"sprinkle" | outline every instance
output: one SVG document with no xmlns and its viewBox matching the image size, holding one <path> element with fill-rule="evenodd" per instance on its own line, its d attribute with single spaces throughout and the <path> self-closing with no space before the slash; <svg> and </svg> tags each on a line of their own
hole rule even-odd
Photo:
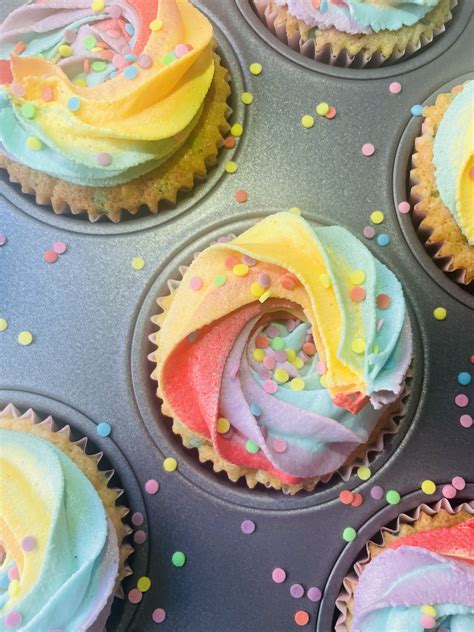
<svg viewBox="0 0 474 632">
<path fill-rule="evenodd" d="M 42 141 L 38 138 L 34 136 L 29 136 L 26 141 L 26 144 L 27 148 L 33 151 L 38 151 L 42 149 L 43 145 Z"/>
<path fill-rule="evenodd" d="M 78 97 L 74 96 L 69 99 L 67 103 L 67 108 L 71 111 L 75 112 L 79 110 L 81 105 L 81 101 Z"/>
<path fill-rule="evenodd" d="M 103 166 L 107 166 L 111 164 L 112 160 L 112 156 L 108 153 L 104 152 L 97 154 L 96 158 L 99 165 Z"/>
<path fill-rule="evenodd" d="M 183 552 L 179 551 L 175 551 L 177 552 L 174 552 L 171 559 L 172 563 L 175 567 L 183 567 L 186 562 L 186 556 Z"/>
<path fill-rule="evenodd" d="M 362 147 L 361 151 L 364 156 L 368 157 L 372 156 L 375 152 L 375 148 L 373 144 L 369 143 L 365 143 Z"/>
<path fill-rule="evenodd" d="M 456 490 L 461 491 L 466 487 L 466 482 L 464 478 L 460 476 L 454 476 L 452 480 L 452 485 Z"/>
<path fill-rule="evenodd" d="M 225 167 L 225 171 L 230 174 L 232 174 L 236 173 L 238 169 L 238 165 L 235 162 L 231 161 L 227 163 Z"/>
<path fill-rule="evenodd" d="M 62 44 L 64 45 L 60 45 L 58 49 L 59 53 L 62 57 L 69 57 L 72 55 L 73 51 L 72 47 L 67 44 Z"/>
<path fill-rule="evenodd" d="M 433 617 L 427 615 L 423 615 L 420 620 L 421 626 L 425 629 L 432 629 L 436 627 L 436 619 Z"/>
<path fill-rule="evenodd" d="M 146 541 L 147 537 L 145 532 L 143 530 L 139 530 L 134 533 L 133 538 L 134 542 L 137 544 L 142 544 Z"/>
<path fill-rule="evenodd" d="M 468 414 L 463 414 L 465 415 L 461 415 L 459 420 L 462 427 L 467 429 L 468 428 L 472 427 L 472 426 L 474 422 L 472 416 Z M 1 332 L 1 328 L 0 326 L 0 330 Z M 1 323 L 1 318 L 0 321 Z"/>
<path fill-rule="evenodd" d="M 227 280 L 227 276 L 224 274 L 219 274 L 221 275 L 216 275 L 213 280 L 213 283 L 215 287 L 219 287 L 223 286 L 226 282 Z"/>
<path fill-rule="evenodd" d="M 305 591 L 304 590 L 303 586 L 300 584 L 294 583 L 290 588 L 290 595 L 294 598 L 299 598 L 303 597 Z"/>
<path fill-rule="evenodd" d="M 283 349 L 285 345 L 284 340 L 279 336 L 275 336 L 270 343 L 271 348 L 276 351 Z"/>
<path fill-rule="evenodd" d="M 253 63 L 249 65 L 249 69 L 250 73 L 256 76 L 260 75 L 262 72 L 263 68 L 261 64 L 259 63 Z"/>
<path fill-rule="evenodd" d="M 15 46 L 13 50 L 15 54 L 21 54 L 26 48 L 25 42 L 19 41 Z"/>
<path fill-rule="evenodd" d="M 268 274 L 264 273 L 261 273 L 258 278 L 258 283 L 265 289 L 269 287 L 271 283 L 271 280 Z"/>
<path fill-rule="evenodd" d="M 232 271 L 235 276 L 242 277 L 247 276 L 249 272 L 249 266 L 246 265 L 242 263 L 239 263 L 233 267 Z"/>
<path fill-rule="evenodd" d="M 384 220 L 384 213 L 380 211 L 376 210 L 371 213 L 370 218 L 371 222 L 376 225 L 381 224 Z"/>
<path fill-rule="evenodd" d="M 123 75 L 126 79 L 131 80 L 137 77 L 139 72 L 137 67 L 135 66 L 129 66 L 123 69 Z"/>
<path fill-rule="evenodd" d="M 154 19 L 149 25 L 150 30 L 154 32 L 157 32 L 161 30 L 163 26 L 163 21 L 160 19 Z"/>
<path fill-rule="evenodd" d="M 398 209 L 400 213 L 405 214 L 409 213 L 411 209 L 409 202 L 405 201 L 403 201 L 398 204 Z"/>
<path fill-rule="evenodd" d="M 309 615 L 306 611 L 300 610 L 295 613 L 294 618 L 296 624 L 301 627 L 307 625 L 310 619 Z"/>
<path fill-rule="evenodd" d="M 369 467 L 364 466 L 357 468 L 357 476 L 363 481 L 364 481 L 368 480 L 371 476 L 371 471 Z"/>
<path fill-rule="evenodd" d="M 376 233 L 374 228 L 370 226 L 366 226 L 363 230 L 363 235 L 368 239 L 372 239 L 374 238 Z"/>
<path fill-rule="evenodd" d="M 390 93 L 395 95 L 400 93 L 402 89 L 402 87 L 400 83 L 395 81 L 395 82 L 390 83 L 389 88 Z"/>
<path fill-rule="evenodd" d="M 253 95 L 249 92 L 243 92 L 241 95 L 241 102 L 246 105 L 250 105 L 253 101 L 254 99 Z"/>
<path fill-rule="evenodd" d="M 259 446 L 254 442 L 250 439 L 248 439 L 245 444 L 245 449 L 250 453 L 254 454 L 258 452 L 259 450 Z"/>
<path fill-rule="evenodd" d="M 161 608 L 158 608 L 154 610 L 152 614 L 152 618 L 153 622 L 159 624 L 164 622 L 166 618 L 166 614 L 165 610 Z"/>
<path fill-rule="evenodd" d="M 353 497 L 351 504 L 352 507 L 358 507 L 362 505 L 364 501 L 363 497 L 360 493 L 354 492 Z"/>
<path fill-rule="evenodd" d="M 283 568 L 277 567 L 273 569 L 272 574 L 272 579 L 275 583 L 279 584 L 283 583 L 286 579 L 286 572 Z"/>
<path fill-rule="evenodd" d="M 4 318 L 0 318 L 0 332 L 2 332 L 8 329 L 8 321 Z"/>
<path fill-rule="evenodd" d="M 228 419 L 224 417 L 221 417 L 217 419 L 216 429 L 219 434 L 224 434 L 230 430 L 231 426 L 231 425 Z"/>
<path fill-rule="evenodd" d="M 305 387 L 305 383 L 303 379 L 301 378 L 295 378 L 291 380 L 290 385 L 291 389 L 298 392 L 303 391 Z"/>
<path fill-rule="evenodd" d="M 459 394 L 455 397 L 454 401 L 457 406 L 461 408 L 463 408 L 467 406 L 469 402 L 469 399 L 467 395 L 463 394 Z"/>
<path fill-rule="evenodd" d="M 99 12 L 103 10 L 105 6 L 105 4 L 104 0 L 93 0 L 92 4 L 91 5 L 91 9 L 96 12 Z"/>
<path fill-rule="evenodd" d="M 364 288 L 360 287 L 354 287 L 350 290 L 349 294 L 352 301 L 357 302 L 362 302 L 366 297 L 366 292 Z"/>
<path fill-rule="evenodd" d="M 435 319 L 441 321 L 446 319 L 447 314 L 447 310 L 443 307 L 436 307 L 433 311 L 433 315 Z"/>
<path fill-rule="evenodd" d="M 60 255 L 65 253 L 67 249 L 67 245 L 64 242 L 58 241 L 53 243 L 53 251 L 58 254 Z"/>
<path fill-rule="evenodd" d="M 351 542 L 355 540 L 357 536 L 357 533 L 355 529 L 351 527 L 346 527 L 343 531 L 343 536 L 342 534 L 343 539 L 347 542 Z"/>
<path fill-rule="evenodd" d="M 134 512 L 131 517 L 131 521 L 134 526 L 140 526 L 144 523 L 144 518 L 143 514 L 139 512 Z"/>
<path fill-rule="evenodd" d="M 319 278 L 321 285 L 326 289 L 328 289 L 332 284 L 331 278 L 326 273 L 322 273 Z"/>
<path fill-rule="evenodd" d="M 314 120 L 313 116 L 306 114 L 308 115 L 303 115 L 301 118 L 301 123 L 304 128 L 309 129 L 313 127 L 314 125 Z"/>
<path fill-rule="evenodd" d="M 472 380 L 471 374 L 467 372 L 460 372 L 457 377 L 457 380 L 460 385 L 466 386 L 470 384 Z"/>
<path fill-rule="evenodd" d="M 27 102 L 21 106 L 20 111 L 23 117 L 30 120 L 34 119 L 36 116 L 36 108 L 33 103 Z"/>
<path fill-rule="evenodd" d="M 275 452 L 279 454 L 286 452 L 288 447 L 286 441 L 280 438 L 278 438 L 273 441 L 272 445 Z"/>
<path fill-rule="evenodd" d="M 436 617 L 437 612 L 435 608 L 433 606 L 427 605 L 422 605 L 420 609 L 422 613 L 427 615 L 429 616 Z"/>
<path fill-rule="evenodd" d="M 331 120 L 335 118 L 337 113 L 337 111 L 335 107 L 334 106 L 330 106 L 328 111 L 325 116 L 326 119 Z"/>
<path fill-rule="evenodd" d="M 360 285 L 365 282 L 366 277 L 365 273 L 361 270 L 356 270 L 350 274 L 350 280 L 353 285 Z"/>
<path fill-rule="evenodd" d="M 153 63 L 153 58 L 149 55 L 144 53 L 139 56 L 137 62 L 140 67 L 144 69 L 148 69 L 152 67 Z"/>
<path fill-rule="evenodd" d="M 145 576 L 141 576 L 143 577 L 140 577 L 137 583 L 137 587 L 139 591 L 143 593 L 148 591 L 149 590 L 151 586 L 151 579 Z"/>
<path fill-rule="evenodd" d="M 278 388 L 278 385 L 273 380 L 269 379 L 268 379 L 264 381 L 263 386 L 264 389 L 266 393 L 272 394 L 276 392 Z"/>
<path fill-rule="evenodd" d="M 303 369 L 304 364 L 303 360 L 299 357 L 297 357 L 292 361 L 290 361 L 293 366 L 297 369 L 300 370 L 302 367 Z"/>
<path fill-rule="evenodd" d="M 19 333 L 17 339 L 19 344 L 23 346 L 29 346 L 33 341 L 33 336 L 31 332 L 25 330 Z"/>
<path fill-rule="evenodd" d="M 366 343 L 364 338 L 356 338 L 352 341 L 351 346 L 351 348 L 354 353 L 361 354 L 365 352 L 366 347 Z"/>
<path fill-rule="evenodd" d="M 189 286 L 192 290 L 197 291 L 201 289 L 203 285 L 203 283 L 201 277 L 196 276 L 191 278 L 189 282 Z"/>
<path fill-rule="evenodd" d="M 391 505 L 395 505 L 399 503 L 400 501 L 400 495 L 398 491 L 394 490 L 390 490 L 386 492 L 385 497 L 387 502 Z"/>
<path fill-rule="evenodd" d="M 176 58 L 173 52 L 168 52 L 170 53 L 166 53 L 162 60 L 163 64 L 164 65 L 168 65 L 174 62 Z"/>
<path fill-rule="evenodd" d="M 423 106 L 419 104 L 415 104 L 417 105 L 413 105 L 410 110 L 412 115 L 415 116 L 421 116 L 423 112 Z"/>
<path fill-rule="evenodd" d="M 454 486 L 450 485 L 444 485 L 442 488 L 442 493 L 444 497 L 448 499 L 452 499 L 456 496 L 457 492 L 457 491 Z"/>
<path fill-rule="evenodd" d="M 101 72 L 105 71 L 107 67 L 105 62 L 103 61 L 94 61 L 91 66 L 95 73 L 96 72 Z"/>
<path fill-rule="evenodd" d="M 289 375 L 287 371 L 283 369 L 277 369 L 274 373 L 274 378 L 277 382 L 281 383 L 285 383 L 289 380 Z"/>
<path fill-rule="evenodd" d="M 234 148 L 236 145 L 236 140 L 232 136 L 228 136 L 224 141 L 224 147 L 230 149 Z"/>
<path fill-rule="evenodd" d="M 243 127 L 241 124 L 237 123 L 236 123 L 231 127 L 230 131 L 231 135 L 235 137 L 239 137 L 242 136 L 243 132 Z"/>
<path fill-rule="evenodd" d="M 11 89 L 14 95 L 20 97 L 24 97 L 25 93 L 25 87 L 19 84 L 12 84 Z"/>
<path fill-rule="evenodd" d="M 140 603 L 143 597 L 143 594 L 136 588 L 133 589 L 128 592 L 128 598 L 129 602 L 135 605 L 136 604 Z"/>
<path fill-rule="evenodd" d="M 111 431 L 111 425 L 106 422 L 103 422 L 99 423 L 96 429 L 98 435 L 102 437 L 106 437 L 110 435 Z"/>
<path fill-rule="evenodd" d="M 423 481 L 421 485 L 421 489 L 425 494 L 430 495 L 434 494 L 436 490 L 436 484 L 431 480 L 427 479 Z"/>
<path fill-rule="evenodd" d="M 353 504 L 352 503 L 354 496 L 353 492 L 349 490 L 342 490 L 339 495 L 339 499 L 341 503 L 345 505 L 348 505 Z"/>
<path fill-rule="evenodd" d="M 390 238 L 388 234 L 382 233 L 384 234 L 379 235 L 376 240 L 379 246 L 384 247 L 390 244 Z"/>
<path fill-rule="evenodd" d="M 36 547 L 37 545 L 37 541 L 35 537 L 33 536 L 26 536 L 22 538 L 21 543 L 21 547 L 25 552 L 29 552 L 33 551 Z"/>
<path fill-rule="evenodd" d="M 326 372 L 326 366 L 324 362 L 322 361 L 318 361 L 316 368 L 318 374 L 320 375 L 324 375 Z"/>
<path fill-rule="evenodd" d="M 267 299 L 271 297 L 271 293 L 270 290 L 266 290 L 259 298 L 259 302 L 263 304 Z"/>
<path fill-rule="evenodd" d="M 316 107 L 316 113 L 320 116 L 326 116 L 326 115 L 329 111 L 329 104 L 325 102 L 320 102 Z"/>
<path fill-rule="evenodd" d="M 310 587 L 307 591 L 307 596 L 309 600 L 313 602 L 319 602 L 322 596 L 322 592 L 319 587 L 312 586 L 314 587 Z"/>
<path fill-rule="evenodd" d="M 176 459 L 172 457 L 168 457 L 164 459 L 163 464 L 163 468 L 166 472 L 170 473 L 174 472 L 177 468 L 178 464 Z"/>
<path fill-rule="evenodd" d="M 391 301 L 390 297 L 386 294 L 378 294 L 376 298 L 376 304 L 379 309 L 384 310 L 391 306 Z"/>
<path fill-rule="evenodd" d="M 150 479 L 145 483 L 144 488 L 147 493 L 151 495 L 153 495 L 157 493 L 159 489 L 159 483 L 154 479 Z"/>
<path fill-rule="evenodd" d="M 143 269 L 145 264 L 144 258 L 140 257 L 133 257 L 132 260 L 131 265 L 133 269 L 138 271 Z"/>
<path fill-rule="evenodd" d="M 251 520 L 246 519 L 242 522 L 240 527 L 242 532 L 247 535 L 253 534 L 256 528 L 256 527 L 255 523 Z"/>
<path fill-rule="evenodd" d="M 18 612 L 16 611 L 12 611 L 7 614 L 6 615 L 4 621 L 6 626 L 9 627 L 15 627 L 19 626 L 22 622 L 22 615 Z"/>
</svg>

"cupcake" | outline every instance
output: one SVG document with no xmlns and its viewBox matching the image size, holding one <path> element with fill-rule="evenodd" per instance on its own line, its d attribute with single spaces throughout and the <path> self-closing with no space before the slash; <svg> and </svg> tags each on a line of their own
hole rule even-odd
<svg viewBox="0 0 474 632">
<path fill-rule="evenodd" d="M 207 18 L 186 0 L 48 0 L 27 4 L 12 12 L 0 27 L 0 165 L 7 171 L 11 181 L 20 183 L 24 192 L 34 194 L 39 204 L 51 204 L 56 213 L 87 213 L 92 222 L 104 215 L 118 222 L 123 210 L 135 215 L 143 205 L 156 214 L 163 199 L 175 204 L 179 190 L 192 189 L 195 179 L 205 177 L 208 165 L 216 162 L 217 152 L 228 129 L 228 74 L 215 51 L 212 26 Z"/>
<path fill-rule="evenodd" d="M 472 291 L 474 286 L 474 80 L 458 86 L 449 93 L 439 95 L 434 105 L 428 106 L 423 110 L 424 119 L 421 135 L 416 139 L 411 172 L 411 195 L 414 206 L 414 218 L 418 226 L 418 233 L 435 262 L 456 281 Z"/>
<path fill-rule="evenodd" d="M 336 632 L 387 632 L 435 630 L 446 632 L 471 632 L 474 627 L 474 504 L 465 503 L 454 510 L 445 500 L 432 509 L 423 504 L 413 516 L 401 515 L 396 532 L 384 531 L 382 545 L 367 544 L 368 558 L 355 564 L 353 574 L 344 580 L 345 590 L 336 603 L 342 613 L 336 625 Z"/>
<path fill-rule="evenodd" d="M 457 0 L 395 0 L 387 3 L 376 0 L 250 0 L 265 25 L 283 42 L 306 56 L 331 65 L 360 67 L 369 66 L 379 66 L 384 63 L 390 63 L 412 54 L 432 41 L 434 37 L 445 30 L 445 23 L 451 19 L 451 9 L 457 4 Z"/>
<path fill-rule="evenodd" d="M 115 505 L 121 491 L 107 487 L 110 475 L 99 470 L 97 465 L 101 455 L 90 456 L 85 453 L 86 439 L 75 443 L 70 440 L 68 426 L 57 432 L 51 416 L 42 421 L 29 409 L 23 416 L 10 404 L 0 414 L 0 469 L 2 476 L 0 487 L 1 516 L 0 521 L 0 629 L 43 630 L 81 631 L 98 632 L 103 630 L 122 578 L 130 572 L 125 563 L 131 548 L 123 542 L 129 530 L 122 521 L 127 512 L 126 508 Z"/>
<path fill-rule="evenodd" d="M 289 493 L 313 489 L 318 481 L 328 481 L 337 470 L 347 480 L 355 464 L 367 463 L 368 450 L 382 450 L 382 434 L 394 430 L 394 414 L 400 411 L 400 400 L 412 354 L 411 330 L 401 286 L 393 274 L 373 256 L 359 240 L 341 227 L 314 228 L 292 212 L 270 215 L 230 242 L 213 244 L 196 257 L 179 282 L 170 283 L 171 294 L 157 301 L 164 312 L 152 319 L 160 330 L 150 337 L 157 349 L 149 358 L 156 364 L 152 376 L 157 382 L 163 413 L 173 418 L 173 431 L 181 437 L 186 447 L 198 448 L 200 461 L 211 461 L 215 471 L 224 470 L 233 482 L 243 476 L 251 489 L 258 482 Z"/>
</svg>

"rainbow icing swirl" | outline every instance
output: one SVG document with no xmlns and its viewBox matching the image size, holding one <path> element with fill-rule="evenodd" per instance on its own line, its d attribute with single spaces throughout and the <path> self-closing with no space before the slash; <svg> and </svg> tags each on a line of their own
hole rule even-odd
<svg viewBox="0 0 474 632">
<path fill-rule="evenodd" d="M 199 255 L 190 265 L 159 322 L 156 378 L 166 411 L 204 441 L 210 441 L 216 453 L 231 464 L 268 471 L 287 485 L 308 477 L 323 476 L 338 469 L 358 446 L 365 444 L 386 406 L 400 396 L 412 354 L 411 328 L 406 313 L 402 289 L 394 275 L 371 255 L 358 239 L 341 227 L 313 228 L 294 213 L 278 213 L 263 220 L 230 242 L 214 244 Z"/>
<path fill-rule="evenodd" d="M 0 559 L 0 630 L 19 629 L 25 632 L 51 631 L 57 629 L 68 632 L 102 629 L 103 623 L 101 615 L 113 597 L 119 566 L 119 548 L 115 531 L 107 516 L 99 496 L 85 475 L 67 455 L 47 441 L 29 434 L 0 429 Z"/>
<path fill-rule="evenodd" d="M 0 27 L 0 90 L 0 149 L 13 159 L 32 168 L 69 182 L 92 186 L 110 186 L 127 182 L 150 171 L 168 159 L 186 140 L 199 118 L 205 98 L 214 76 L 213 31 L 208 19 L 185 0 L 87 0 L 53 0 L 24 5 L 11 13 Z"/>
</svg>

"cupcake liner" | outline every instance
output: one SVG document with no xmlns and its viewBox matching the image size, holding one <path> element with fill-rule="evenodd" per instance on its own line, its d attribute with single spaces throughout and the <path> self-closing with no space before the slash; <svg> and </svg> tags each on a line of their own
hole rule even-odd
<svg viewBox="0 0 474 632">
<path fill-rule="evenodd" d="M 232 464 L 217 454 L 209 438 L 198 434 L 192 431 L 176 417 L 163 398 L 158 380 L 157 366 L 150 377 L 158 383 L 156 393 L 162 403 L 161 408 L 162 414 L 172 419 L 172 432 L 180 437 L 184 446 L 189 449 L 197 449 L 200 463 L 211 461 L 214 472 L 225 472 L 231 481 L 235 482 L 244 477 L 248 487 L 252 489 L 259 483 L 266 487 L 281 491 L 286 494 L 293 495 L 302 490 L 309 492 L 313 491 L 318 483 L 328 483 L 336 474 L 344 481 L 348 480 L 355 469 L 369 465 L 372 453 L 379 453 L 383 451 L 385 436 L 395 434 L 398 430 L 399 420 L 406 414 L 406 402 L 410 394 L 410 372 L 406 376 L 404 389 L 400 397 L 392 404 L 388 406 L 381 416 L 366 443 L 359 446 L 349 457 L 345 464 L 335 471 L 320 477 L 305 478 L 300 483 L 291 485 L 285 484 L 272 474 L 263 470 L 257 470 Z M 176 292 L 188 267 L 180 265 L 179 269 L 180 279 L 172 279 L 168 281 L 169 294 L 158 298 L 157 303 L 162 312 L 152 316 L 151 321 L 159 328 L 149 336 L 149 340 L 158 348 L 161 326 L 172 303 Z M 157 361 L 157 349 L 148 355 L 148 359 L 156 365 Z M 229 238 L 235 237 L 230 234 Z"/>
<path fill-rule="evenodd" d="M 452 17 L 451 11 L 457 4 L 457 0 L 443 0 L 421 21 L 411 26 L 405 26 L 393 32 L 386 31 L 364 35 L 355 35 L 339 32 L 335 28 L 325 29 L 310 28 L 305 22 L 290 15 L 285 6 L 279 6 L 272 0 L 250 0 L 257 14 L 266 26 L 279 40 L 304 56 L 332 66 L 357 68 L 374 67 L 393 63 L 416 52 L 433 41 L 433 39 L 445 31 L 446 24 Z"/>
<path fill-rule="evenodd" d="M 336 601 L 336 606 L 340 613 L 335 626 L 335 632 L 350 632 L 354 593 L 359 579 L 366 565 L 375 557 L 384 550 L 385 546 L 400 537 L 411 533 L 449 526 L 465 521 L 474 515 L 474 501 L 464 502 L 454 506 L 444 498 L 432 506 L 422 503 L 410 512 L 400 514 L 397 519 L 395 528 L 382 527 L 373 539 L 379 536 L 381 544 L 375 542 L 371 540 L 366 544 L 366 555 L 354 563 L 352 571 L 343 581 L 343 588 Z"/>
<path fill-rule="evenodd" d="M 410 199 L 413 209 L 412 215 L 420 239 L 436 264 L 456 282 L 470 290 L 474 290 L 474 248 L 470 246 L 449 210 L 442 201 L 437 191 L 435 167 L 433 163 L 433 152 L 435 132 L 452 99 L 463 86 L 455 86 L 450 93 L 438 95 L 435 104 L 424 109 L 425 118 L 421 134 L 415 141 L 415 152 L 412 157 L 412 168 L 410 172 Z"/>
<path fill-rule="evenodd" d="M 167 160 L 154 170 L 125 184 L 100 188 L 77 185 L 58 179 L 23 165 L 11 159 L 0 151 L 0 168 L 6 169 L 11 182 L 20 184 L 23 193 L 35 195 L 38 205 L 51 205 L 56 214 L 70 214 L 74 215 L 86 213 L 90 221 L 95 222 L 104 215 L 114 222 L 120 222 L 123 211 L 135 216 L 144 205 L 153 215 L 160 211 L 160 202 L 165 201 L 175 205 L 179 191 L 191 191 L 196 180 L 202 180 L 206 178 L 208 168 L 217 162 L 217 154 L 230 127 L 227 120 L 232 111 L 227 102 L 230 93 L 229 76 L 228 70 L 221 64 L 220 57 L 215 53 L 215 71 L 214 78 L 204 101 L 202 114 L 190 135 L 182 146 Z"/>
</svg>

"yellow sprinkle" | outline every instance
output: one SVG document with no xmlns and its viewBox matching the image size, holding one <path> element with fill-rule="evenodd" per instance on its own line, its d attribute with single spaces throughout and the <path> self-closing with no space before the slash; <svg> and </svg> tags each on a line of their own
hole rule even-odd
<svg viewBox="0 0 474 632">
<path fill-rule="evenodd" d="M 304 390 L 305 384 L 304 380 L 301 378 L 295 378 L 291 380 L 290 385 L 291 389 L 295 391 L 300 391 Z"/>
<path fill-rule="evenodd" d="M 310 115 L 303 115 L 301 119 L 301 124 L 302 124 L 304 128 L 308 129 L 313 127 L 314 125 L 314 118 Z"/>
<path fill-rule="evenodd" d="M 320 102 L 316 107 L 316 113 L 320 116 L 325 116 L 329 111 L 329 107 L 328 103 L 324 102 Z"/>
<path fill-rule="evenodd" d="M 241 124 L 237 123 L 233 124 L 235 125 L 232 125 L 230 132 L 232 136 L 236 137 L 240 137 L 243 133 L 243 127 Z"/>
<path fill-rule="evenodd" d="M 91 49 L 91 52 L 97 53 L 102 52 L 103 49 L 99 47 L 95 47 Z"/>
<path fill-rule="evenodd" d="M 173 472 L 177 469 L 177 462 L 175 458 L 171 457 L 167 457 L 163 462 L 163 468 L 165 471 L 170 473 Z"/>
<path fill-rule="evenodd" d="M 289 375 L 287 371 L 283 369 L 279 369 L 275 370 L 273 377 L 274 377 L 276 381 L 280 383 L 284 383 L 288 381 L 289 377 Z"/>
<path fill-rule="evenodd" d="M 265 292 L 265 290 L 259 283 L 255 282 L 253 282 L 250 289 L 252 295 L 257 298 L 260 298 Z"/>
<path fill-rule="evenodd" d="M 295 350 L 291 348 L 287 348 L 286 350 L 288 358 L 289 361 L 291 362 L 295 360 L 297 356 Z"/>
<path fill-rule="evenodd" d="M 99 12 L 103 10 L 105 5 L 105 4 L 104 0 L 93 0 L 92 4 L 91 5 L 91 9 L 96 12 Z"/>
<path fill-rule="evenodd" d="M 239 277 L 243 277 L 248 275 L 249 271 L 249 267 L 245 264 L 240 263 L 235 265 L 232 270 L 234 275 Z"/>
<path fill-rule="evenodd" d="M 20 345 L 25 346 L 27 346 L 31 344 L 33 340 L 33 336 L 31 332 L 27 331 L 23 331 L 21 332 L 20 332 L 17 339 Z"/>
<path fill-rule="evenodd" d="M 332 283 L 330 277 L 325 273 L 324 273 L 320 275 L 320 282 L 322 286 L 326 289 L 330 288 Z"/>
<path fill-rule="evenodd" d="M 289 209 L 289 211 L 299 216 L 301 216 L 301 210 L 297 207 L 293 207 Z"/>
<path fill-rule="evenodd" d="M 431 495 L 435 493 L 436 489 L 436 484 L 432 481 L 428 479 L 422 482 L 421 486 L 421 490 L 426 494 Z"/>
<path fill-rule="evenodd" d="M 370 218 L 371 222 L 376 225 L 381 224 L 384 220 L 384 213 L 380 211 L 376 210 L 371 213 Z"/>
<path fill-rule="evenodd" d="M 221 434 L 223 434 L 229 431 L 231 426 L 229 421 L 226 417 L 222 417 L 217 420 L 217 432 Z"/>
<path fill-rule="evenodd" d="M 352 342 L 351 347 L 353 352 L 359 354 L 361 354 L 365 352 L 366 344 L 365 340 L 362 338 L 355 338 Z"/>
<path fill-rule="evenodd" d="M 426 615 L 431 617 L 436 618 L 437 613 L 436 609 L 432 606 L 428 605 L 422 605 L 420 609 L 422 613 Z"/>
<path fill-rule="evenodd" d="M 264 303 L 267 299 L 271 297 L 271 292 L 270 290 L 266 290 L 259 298 L 259 302 Z"/>
<path fill-rule="evenodd" d="M 62 57 L 68 57 L 72 55 L 73 51 L 72 47 L 66 44 L 64 44 L 59 46 L 59 52 Z"/>
<path fill-rule="evenodd" d="M 243 92 L 241 95 L 241 99 L 242 103 L 246 105 L 250 105 L 253 101 L 254 99 L 253 95 L 249 92 Z"/>
<path fill-rule="evenodd" d="M 8 587 L 8 591 L 9 595 L 13 596 L 14 595 L 18 592 L 20 586 L 19 585 L 19 581 L 15 579 L 13 580 L 11 580 Z"/>
<path fill-rule="evenodd" d="M 250 63 L 249 69 L 250 73 L 256 76 L 260 75 L 262 72 L 263 68 L 261 64 L 259 63 L 252 63 L 251 65 Z"/>
<path fill-rule="evenodd" d="M 149 25 L 150 30 L 154 32 L 157 32 L 161 30 L 163 26 L 163 21 L 160 19 L 154 19 Z"/>
<path fill-rule="evenodd" d="M 2 318 L 0 318 L 0 332 L 1 332 L 5 331 L 8 327 L 8 322 L 6 319 Z"/>
<path fill-rule="evenodd" d="M 142 593 L 146 592 L 150 589 L 151 585 L 151 581 L 149 577 L 143 576 L 138 580 L 137 585 L 138 590 Z"/>
<path fill-rule="evenodd" d="M 264 359 L 266 355 L 263 349 L 256 348 L 258 349 L 254 349 L 253 353 L 253 357 L 256 361 L 260 363 L 263 362 Z"/>
<path fill-rule="evenodd" d="M 82 78 L 77 78 L 74 82 L 74 84 L 83 87 L 87 87 L 87 82 Z"/>
<path fill-rule="evenodd" d="M 322 375 L 321 377 L 320 375 L 320 383 L 325 389 L 327 386 L 326 375 Z"/>
<path fill-rule="evenodd" d="M 435 319 L 440 321 L 445 319 L 447 315 L 447 310 L 442 307 L 438 307 L 434 309 L 433 314 Z"/>
<path fill-rule="evenodd" d="M 378 344 L 374 344 L 372 349 L 372 353 L 376 355 L 380 352 L 380 349 Z"/>
<path fill-rule="evenodd" d="M 361 270 L 356 270 L 350 274 L 350 280 L 353 285 L 359 285 L 363 284 L 366 278 L 366 277 L 365 273 Z"/>
<path fill-rule="evenodd" d="M 132 260 L 131 264 L 132 266 L 135 270 L 142 270 L 145 264 L 144 259 L 141 257 L 134 257 Z"/>
<path fill-rule="evenodd" d="M 290 361 L 290 362 L 295 368 L 299 370 L 300 369 L 304 366 L 304 362 L 303 361 L 298 355 L 294 360 Z"/>
<path fill-rule="evenodd" d="M 231 161 L 227 163 L 225 167 L 225 171 L 230 174 L 231 174 L 235 173 L 238 169 L 238 165 L 235 162 Z"/>
<path fill-rule="evenodd" d="M 363 481 L 364 481 L 368 480 L 371 476 L 371 471 L 369 467 L 363 466 L 364 467 L 359 467 L 357 471 L 357 476 Z"/>
<path fill-rule="evenodd" d="M 27 148 L 33 151 L 38 151 L 42 149 L 43 145 L 42 141 L 38 138 L 34 136 L 29 136 L 26 141 Z"/>
</svg>

